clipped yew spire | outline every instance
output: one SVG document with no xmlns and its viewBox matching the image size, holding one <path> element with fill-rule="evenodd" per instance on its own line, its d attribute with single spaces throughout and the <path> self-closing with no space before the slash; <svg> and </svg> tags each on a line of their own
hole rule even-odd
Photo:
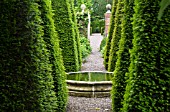
<svg viewBox="0 0 170 112">
<path fill-rule="evenodd" d="M 106 42 L 106 46 L 104 52 L 104 65 L 106 69 L 107 70 L 108 70 L 108 66 L 109 56 L 110 52 L 109 54 L 110 51 L 111 43 L 113 32 L 115 21 L 114 23 L 116 9 L 118 0 L 113 0 L 112 10 L 111 15 L 111 19 L 110 23 L 108 36 Z"/>
<path fill-rule="evenodd" d="M 56 30 L 58 33 L 59 38 L 60 42 L 60 47 L 62 51 L 63 60 L 65 69 L 66 69 L 66 72 L 74 72 L 79 70 L 78 53 L 77 48 L 77 44 L 75 34 L 74 25 L 72 19 L 72 17 L 70 7 L 70 3 L 69 5 L 68 0 L 52 0 L 52 2 L 54 13 L 54 23 L 55 21 Z"/>
<path fill-rule="evenodd" d="M 57 99 L 55 95 L 53 78 L 51 74 L 51 67 L 49 59 L 49 54 L 46 48 L 46 45 L 43 39 L 42 20 L 40 15 L 39 6 L 34 0 L 21 1 L 17 0 L 5 1 L 7 0 L 2 0 L 0 3 L 0 11 L 1 9 L 0 18 L 0 61 L 0 89 L 1 87 L 0 96 L 0 112 L 8 112 L 13 111 L 17 112 L 30 111 L 42 112 L 47 111 L 55 111 L 57 107 Z"/>
<path fill-rule="evenodd" d="M 166 10 L 160 21 L 157 18 L 160 7 L 159 5 L 162 0 L 135 0 L 135 8 L 134 6 L 135 13 L 133 19 L 133 33 L 134 37 L 133 42 L 133 47 L 130 52 L 131 58 L 131 62 L 128 75 L 129 77 L 124 97 L 123 108 L 123 112 L 142 112 L 146 111 L 159 112 L 168 112 L 170 108 L 170 88 L 169 90 L 170 84 L 170 47 L 170 37 L 169 39 L 170 31 L 170 6 Z"/>
<path fill-rule="evenodd" d="M 123 0 L 124 4 L 123 11 L 124 14 L 122 18 L 122 23 L 121 28 L 122 26 L 121 33 L 121 38 L 119 44 L 119 49 L 117 53 L 117 59 L 115 68 L 114 72 L 114 76 L 112 82 L 113 82 L 112 91 L 112 110 L 115 112 L 119 112 L 123 105 L 122 103 L 124 98 L 123 97 L 125 92 L 126 84 L 126 75 L 125 75 L 128 71 L 128 70 L 130 63 L 130 53 L 129 51 L 132 47 L 133 32 L 132 25 L 132 20 L 134 12 L 133 8 L 134 4 L 134 0 Z"/>
</svg>

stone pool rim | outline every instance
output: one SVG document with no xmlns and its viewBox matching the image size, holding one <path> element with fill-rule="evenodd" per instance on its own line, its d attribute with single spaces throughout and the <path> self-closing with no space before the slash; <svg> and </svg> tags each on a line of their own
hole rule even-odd
<svg viewBox="0 0 170 112">
<path fill-rule="evenodd" d="M 70 96 L 85 97 L 110 97 L 110 93 L 112 86 L 112 81 L 82 81 L 70 80 L 66 80 L 67 84 L 68 91 Z M 79 71 L 77 72 L 72 72 L 66 73 L 67 75 L 79 73 L 104 73 L 102 74 L 108 73 L 113 74 L 113 72 L 101 71 Z M 86 85 L 88 86 L 85 86 Z"/>
</svg>

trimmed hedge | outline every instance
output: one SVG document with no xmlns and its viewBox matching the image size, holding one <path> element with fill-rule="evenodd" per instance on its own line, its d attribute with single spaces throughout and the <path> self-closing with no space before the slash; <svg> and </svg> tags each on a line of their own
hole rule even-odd
<svg viewBox="0 0 170 112">
<path fill-rule="evenodd" d="M 123 97 L 125 92 L 126 84 L 125 75 L 128 71 L 128 68 L 130 64 L 130 53 L 129 51 L 132 47 L 133 32 L 132 27 L 132 19 L 134 12 L 133 8 L 134 2 L 134 0 L 123 0 L 124 4 L 123 11 L 124 13 L 122 21 L 121 40 L 120 38 L 119 50 L 117 54 L 118 60 L 117 58 L 116 66 L 114 72 L 114 76 L 112 80 L 113 84 L 112 89 L 111 95 L 112 93 L 112 110 L 115 112 L 119 112 L 122 107 L 123 107 L 122 103 L 124 98 Z"/>
<path fill-rule="evenodd" d="M 117 59 L 117 52 L 119 49 L 119 41 L 121 37 L 121 29 L 122 17 L 123 13 L 122 9 L 123 7 L 123 3 L 122 1 L 124 0 L 118 0 L 118 2 L 115 14 L 114 25 L 113 33 L 111 43 L 109 56 L 108 67 L 108 71 L 112 72 L 114 71 Z"/>
<path fill-rule="evenodd" d="M 56 30 L 58 33 L 59 38 L 60 42 L 60 47 L 62 50 L 62 54 L 63 58 L 64 66 L 66 70 L 66 72 L 74 72 L 79 70 L 78 53 L 77 49 L 75 36 L 74 27 L 71 16 L 70 3 L 69 5 L 68 0 L 52 0 L 52 3 L 54 11 L 54 18 L 56 29 Z"/>
<path fill-rule="evenodd" d="M 65 112 L 66 108 L 67 101 L 67 97 L 66 80 L 66 75 L 64 69 L 61 52 L 59 45 L 59 38 L 56 31 L 55 30 L 54 22 L 53 17 L 52 9 L 51 4 L 51 0 L 42 0 L 39 2 L 41 14 L 41 17 L 43 21 L 42 25 L 44 28 L 43 27 L 44 33 L 44 40 L 46 43 L 48 51 L 49 51 L 50 63 L 52 66 L 52 74 L 54 81 L 54 90 L 56 94 L 57 98 L 57 109 L 54 111 L 61 112 Z"/>
<path fill-rule="evenodd" d="M 164 15 L 159 22 L 157 18 L 160 7 L 159 4 L 161 0 L 135 0 L 135 6 L 134 8 L 135 12 L 133 20 L 133 31 L 134 37 L 133 44 L 133 48 L 130 53 L 131 55 L 131 62 L 128 75 L 129 77 L 124 98 L 123 107 L 122 111 L 127 112 L 147 112 L 145 111 L 154 112 L 168 112 L 170 108 L 170 88 L 169 90 L 170 84 L 170 47 L 170 37 L 169 39 L 170 31 L 170 7 L 167 8 Z"/>
<path fill-rule="evenodd" d="M 42 26 L 40 25 L 42 21 L 40 17 L 40 12 L 38 9 L 38 4 L 33 0 L 29 0 L 20 2 L 19 0 L 10 0 L 10 2 L 5 0 L 1 0 L 0 3 L 0 11 L 1 9 L 0 18 L 0 60 L 0 109 L 1 112 L 9 112 L 13 111 L 14 112 L 34 111 L 40 112 L 47 111 L 54 111 L 57 107 L 57 99 L 55 95 L 53 82 L 53 78 L 51 74 L 51 66 L 49 60 L 47 51 L 45 43 L 42 38 L 43 34 Z"/>
<path fill-rule="evenodd" d="M 73 22 L 75 35 L 77 48 L 78 54 L 79 68 L 80 69 L 81 69 L 82 61 L 82 56 L 80 46 L 80 36 L 77 24 L 77 20 L 75 11 L 74 6 L 74 0 L 69 0 L 69 2 L 71 6 L 72 20 Z"/>
<path fill-rule="evenodd" d="M 116 9 L 118 1 L 119 0 L 113 0 L 112 10 L 111 15 L 110 23 L 108 36 L 106 42 L 106 46 L 104 52 L 104 65 L 106 69 L 107 71 L 108 69 L 108 64 L 110 51 L 111 45 L 111 43 L 113 32 L 115 21 L 114 23 Z"/>
</svg>

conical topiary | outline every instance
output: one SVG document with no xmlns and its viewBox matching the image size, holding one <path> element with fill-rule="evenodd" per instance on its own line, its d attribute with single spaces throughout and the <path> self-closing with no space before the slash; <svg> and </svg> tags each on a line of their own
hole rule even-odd
<svg viewBox="0 0 170 112">
<path fill-rule="evenodd" d="M 160 7 L 159 5 L 161 0 L 135 0 L 135 6 L 134 8 L 135 12 L 133 20 L 133 32 L 134 36 L 133 43 L 133 48 L 130 53 L 131 55 L 131 62 L 128 75 L 129 77 L 124 97 L 123 107 L 122 112 L 144 112 L 148 111 L 153 112 L 168 112 L 170 108 L 170 88 L 169 90 L 170 84 L 170 48 L 169 50 L 170 44 L 170 37 L 169 39 L 170 31 L 170 7 L 167 8 L 164 15 L 160 21 L 157 19 L 158 13 Z"/>
<path fill-rule="evenodd" d="M 73 22 L 71 16 L 70 3 L 69 5 L 68 0 L 52 0 L 52 3 L 54 11 L 54 20 L 55 22 L 56 30 L 58 33 L 59 38 L 60 42 L 60 47 L 62 50 L 62 54 L 63 58 L 64 66 L 66 70 L 66 72 L 74 72 L 79 70 L 78 54 L 76 42 L 75 35 L 74 27 Z"/>
<path fill-rule="evenodd" d="M 111 42 L 113 34 L 114 25 L 115 23 L 114 22 L 116 9 L 118 0 L 113 0 L 112 10 L 111 14 L 111 18 L 110 23 L 108 36 L 106 42 L 106 46 L 104 52 L 104 65 L 106 69 L 107 70 L 108 70 L 108 66 L 109 56 L 110 53 L 108 52 L 110 52 Z"/>
<path fill-rule="evenodd" d="M 70 6 L 71 9 L 72 19 L 74 27 L 75 36 L 77 49 L 78 53 L 78 59 L 79 65 L 79 69 L 81 69 L 82 61 L 82 55 L 80 47 L 80 37 L 78 28 L 77 23 L 76 15 L 74 7 L 74 0 L 69 0 L 70 5 L 71 7 Z"/>
<path fill-rule="evenodd" d="M 108 71 L 112 72 L 114 71 L 117 59 L 117 52 L 119 49 L 119 41 L 121 37 L 121 26 L 123 11 L 122 12 L 123 4 L 123 0 L 118 0 L 118 2 L 115 14 L 114 25 L 113 33 L 111 43 L 110 51 L 109 56 L 108 67 Z"/>
<path fill-rule="evenodd" d="M 51 66 L 52 64 L 52 74 L 54 81 L 54 91 L 56 92 L 57 100 L 57 107 L 56 111 L 59 112 L 65 112 L 67 100 L 67 96 L 66 81 L 66 75 L 64 69 L 62 58 L 61 51 L 59 47 L 59 38 L 56 31 L 55 30 L 54 22 L 53 17 L 52 9 L 51 4 L 51 0 L 40 0 L 42 1 L 38 2 L 40 6 L 41 16 L 41 17 L 43 21 L 42 26 L 43 24 L 44 36 L 44 40 L 46 43 L 49 52 L 50 62 Z"/>
<path fill-rule="evenodd" d="M 42 26 L 40 25 L 42 21 L 40 17 L 40 12 L 38 9 L 38 4 L 33 0 L 24 1 L 14 0 L 9 1 L 4 0 L 0 0 L 0 11 L 1 9 L 0 18 L 0 55 L 0 89 L 1 87 L 0 96 L 0 111 L 5 112 L 16 111 L 14 112 L 33 111 L 41 112 L 46 111 L 54 111 L 57 107 L 57 100 L 55 95 L 53 82 L 53 78 L 51 74 L 51 65 L 50 65 L 47 51 L 45 43 L 42 38 L 43 34 Z"/>
<path fill-rule="evenodd" d="M 128 71 L 128 68 L 130 64 L 130 53 L 129 51 L 132 47 L 133 32 L 132 25 L 132 20 L 134 12 L 133 8 L 134 4 L 134 0 L 124 0 L 124 6 L 123 11 L 124 15 L 123 16 L 122 23 L 121 27 L 122 27 L 121 37 L 119 45 L 119 52 L 118 50 L 117 55 L 118 59 L 117 60 L 115 69 L 113 75 L 114 73 L 114 76 L 112 80 L 113 84 L 112 89 L 112 110 L 115 112 L 119 112 L 123 105 L 122 104 L 124 98 L 123 97 L 125 92 L 126 84 L 126 80 L 125 75 Z"/>
</svg>

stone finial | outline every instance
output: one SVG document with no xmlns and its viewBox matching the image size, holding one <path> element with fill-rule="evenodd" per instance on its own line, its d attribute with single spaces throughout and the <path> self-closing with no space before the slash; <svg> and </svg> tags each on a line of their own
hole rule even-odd
<svg viewBox="0 0 170 112">
<path fill-rule="evenodd" d="M 111 12 L 111 4 L 108 4 L 106 5 L 107 13 L 109 13 Z"/>
<path fill-rule="evenodd" d="M 84 11 L 86 7 L 86 5 L 85 4 L 81 4 L 82 13 L 84 13 Z"/>
</svg>

